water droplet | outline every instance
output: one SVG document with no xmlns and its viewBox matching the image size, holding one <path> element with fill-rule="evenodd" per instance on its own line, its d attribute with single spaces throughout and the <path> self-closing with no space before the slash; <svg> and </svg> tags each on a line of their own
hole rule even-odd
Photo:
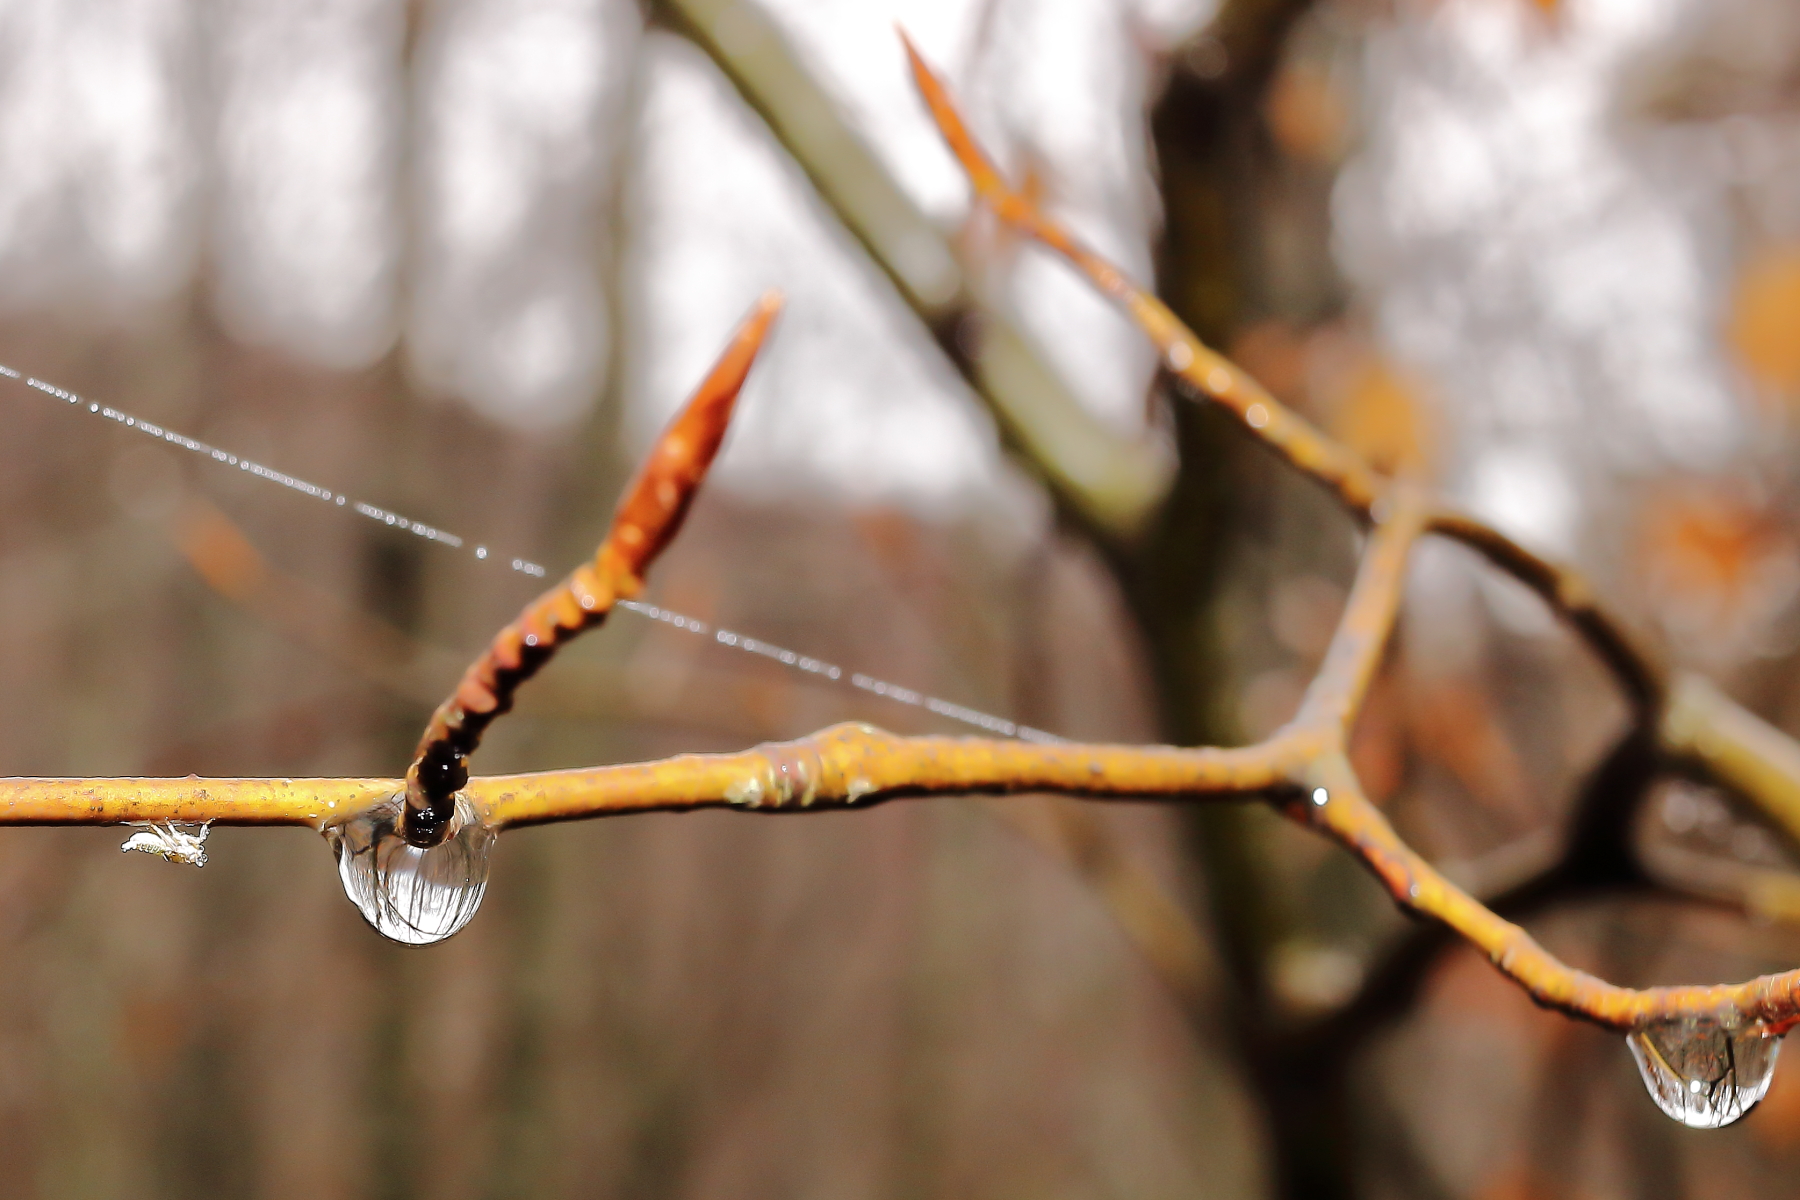
<svg viewBox="0 0 1800 1200">
<path fill-rule="evenodd" d="M 1707 1129 L 1732 1124 L 1750 1111 L 1769 1089 L 1780 1044 L 1779 1036 L 1768 1036 L 1759 1025 L 1731 1031 L 1712 1018 L 1683 1018 L 1655 1021 L 1630 1033 L 1628 1045 L 1652 1100 L 1667 1115 L 1689 1127 Z"/>
<path fill-rule="evenodd" d="M 491 848 L 498 834 L 482 822 L 466 798 L 459 795 L 450 838 L 436 847 L 421 849 L 406 842 L 396 831 L 403 798 L 397 795 L 382 804 L 324 831 L 337 857 L 340 876 L 347 895 L 374 928 L 388 938 L 411 946 L 439 942 L 463 928 L 478 911 L 487 885 Z"/>
</svg>

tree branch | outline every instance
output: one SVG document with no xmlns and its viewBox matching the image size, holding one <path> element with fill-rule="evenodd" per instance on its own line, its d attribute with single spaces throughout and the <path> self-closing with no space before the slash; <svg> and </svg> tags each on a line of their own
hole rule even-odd
<svg viewBox="0 0 1800 1200">
<path fill-rule="evenodd" d="M 1637 704 L 1641 721 L 1608 759 L 1578 813 L 1562 869 L 1535 881 L 1540 891 L 1573 881 L 1577 864 L 1597 879 L 1642 880 L 1621 843 L 1647 778 L 1673 756 L 1774 812 L 1800 788 L 1800 750 L 1718 694 L 1688 680 L 1670 694 L 1654 664 L 1637 653 L 1576 574 L 1539 559 L 1491 529 L 1448 511 L 1411 483 L 1382 478 L 1208 350 L 1160 305 L 1005 187 L 957 120 L 946 93 L 914 54 L 920 84 L 982 194 L 1008 219 L 1060 251 L 1130 310 L 1181 374 L 1374 527 L 1333 644 L 1294 721 L 1261 744 L 1239 748 L 1132 747 L 889 735 L 865 725 L 840 725 L 804 739 L 723 755 L 685 755 L 659 762 L 457 781 L 448 800 L 464 799 L 493 828 L 625 813 L 731 807 L 760 812 L 806 812 L 943 794 L 1046 792 L 1095 799 L 1193 800 L 1264 795 L 1294 819 L 1330 835 L 1364 862 L 1401 906 L 1436 920 L 1477 947 L 1538 1003 L 1619 1030 L 1677 1017 L 1783 1032 L 1800 1021 L 1800 970 L 1731 985 L 1627 989 L 1571 968 L 1420 858 L 1366 797 L 1347 756 L 1348 737 L 1399 610 L 1409 549 L 1427 531 L 1459 537 L 1538 590 L 1600 650 Z M 330 825 L 405 792 L 423 839 L 444 825 L 437 805 L 483 727 L 509 706 L 514 689 L 561 644 L 602 616 L 614 597 L 635 591 L 654 556 L 669 541 L 724 434 L 732 403 L 776 308 L 767 298 L 649 458 L 593 564 L 580 568 L 503 630 L 431 722 L 408 780 L 0 780 L 0 824 L 157 822 Z"/>
<path fill-rule="evenodd" d="M 468 781 L 467 760 L 489 724 L 512 707 L 514 691 L 570 640 L 603 621 L 617 598 L 629 599 L 640 590 L 645 572 L 679 529 L 695 493 L 722 442 L 737 397 L 782 302 L 777 293 L 763 297 L 679 415 L 662 434 L 617 510 L 611 530 L 594 558 L 529 604 L 469 667 L 457 689 L 436 710 L 421 739 L 407 774 L 400 832 L 411 843 L 429 848 L 449 837 L 457 793 Z"/>
<path fill-rule="evenodd" d="M 1366 519 L 1386 484 L 1359 456 L 1334 442 L 1273 398 L 1260 384 L 1190 333 L 1161 300 L 1133 283 L 1118 268 L 1080 243 L 1072 234 L 1040 212 L 1032 201 L 1009 187 L 971 135 L 943 85 L 902 32 L 915 82 L 942 134 L 969 177 L 979 199 L 990 206 L 999 217 L 1067 258 L 1098 290 L 1125 309 L 1160 352 L 1167 368 L 1187 385 L 1218 402 L 1258 437 L 1302 472 L 1332 489 L 1352 512 Z"/>
<path fill-rule="evenodd" d="M 820 196 L 885 273 L 999 422 L 1003 435 L 1021 450 L 1025 465 L 1042 478 L 1062 507 L 1090 528 L 1117 542 L 1135 539 L 1162 501 L 1171 483 L 1172 463 L 1149 441 L 1122 436 L 1087 411 L 1039 347 L 995 297 L 983 296 L 959 265 L 948 238 L 891 177 L 873 152 L 840 115 L 841 106 L 812 76 L 773 20 L 752 0 L 661 0 L 653 6 L 714 60 L 811 181 Z"/>
<path fill-rule="evenodd" d="M 1688 672 L 1676 676 L 1658 727 L 1662 747 L 1677 763 L 1743 797 L 1776 825 L 1789 845 L 1800 849 L 1800 744 L 1735 703 L 1707 681 Z"/>
</svg>

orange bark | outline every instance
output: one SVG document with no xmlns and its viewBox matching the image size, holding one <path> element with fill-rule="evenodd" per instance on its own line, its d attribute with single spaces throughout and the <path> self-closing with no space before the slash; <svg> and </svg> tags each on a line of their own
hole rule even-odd
<svg viewBox="0 0 1800 1200">
<path fill-rule="evenodd" d="M 945 139 L 969 177 L 978 197 L 1002 219 L 1064 256 L 1104 294 L 1122 305 L 1156 346 L 1167 369 L 1197 391 L 1226 407 L 1254 434 L 1306 474 L 1331 488 L 1354 513 L 1367 517 L 1387 483 L 1360 458 L 1277 401 L 1260 384 L 1189 331 L 1161 301 L 1132 282 L 1118 268 L 1080 243 L 1069 231 L 1043 214 L 1026 195 L 1011 189 L 971 135 L 943 85 L 902 32 L 915 82 Z"/>
<path fill-rule="evenodd" d="M 733 403 L 779 304 L 766 297 L 654 451 L 624 501 L 596 558 L 533 602 L 494 641 L 432 718 L 406 780 L 0 780 L 0 825 L 156 821 L 326 825 L 405 790 L 412 835 L 426 843 L 445 832 L 448 807 L 459 790 L 496 827 L 627 813 L 729 807 L 765 812 L 816 811 L 939 794 L 1049 792 L 1096 799 L 1270 798 L 1294 819 L 1330 835 L 1363 860 L 1398 903 L 1453 928 L 1541 1004 L 1620 1030 L 1679 1015 L 1784 1030 L 1800 1021 L 1800 970 L 1732 985 L 1623 989 L 1570 967 L 1442 876 L 1405 844 L 1366 796 L 1347 756 L 1348 739 L 1398 614 L 1410 547 L 1429 532 L 1457 538 L 1538 592 L 1594 646 L 1657 735 L 1666 756 L 1738 788 L 1798 829 L 1800 750 L 1715 694 L 1691 684 L 1672 689 L 1574 572 L 1538 557 L 1486 525 L 1450 510 L 1411 482 L 1389 479 L 1292 412 L 1181 325 L 1167 308 L 1010 189 L 967 131 L 947 93 L 908 44 L 918 87 L 979 194 L 1005 220 L 1060 253 L 1133 316 L 1174 373 L 1229 411 L 1298 469 L 1323 483 L 1372 528 L 1369 546 L 1325 661 L 1293 721 L 1262 744 L 1234 749 L 1041 744 L 970 738 L 900 738 L 863 725 L 841 725 L 804 739 L 723 755 L 685 755 L 660 762 L 468 780 L 465 763 L 487 725 L 510 707 L 514 692 L 562 643 L 601 620 L 616 598 L 631 595 L 676 530 L 723 437 Z"/>
<path fill-rule="evenodd" d="M 650 565 L 675 535 L 723 440 L 739 392 L 782 303 L 778 294 L 771 292 L 759 301 L 701 385 L 660 437 L 620 504 L 609 532 L 594 558 L 538 597 L 497 634 L 484 653 L 471 664 L 455 691 L 438 707 L 421 738 L 406 779 L 403 833 L 418 845 L 434 845 L 447 835 L 456 795 L 468 782 L 467 758 L 476 749 L 487 726 L 511 708 L 516 689 L 546 663 L 563 644 L 603 621 L 616 599 L 635 596 Z"/>
</svg>

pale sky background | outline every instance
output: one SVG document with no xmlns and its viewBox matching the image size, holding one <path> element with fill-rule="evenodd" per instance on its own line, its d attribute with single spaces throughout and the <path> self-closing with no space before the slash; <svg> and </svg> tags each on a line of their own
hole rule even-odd
<svg viewBox="0 0 1800 1200">
<path fill-rule="evenodd" d="M 1423 370 L 1442 394 L 1456 430 L 1449 473 L 1472 508 L 1539 548 L 1566 556 L 1582 551 L 1583 520 L 1624 478 L 1725 471 L 1745 449 L 1749 406 L 1717 336 L 1734 271 L 1732 207 L 1744 175 L 1717 161 L 1717 130 L 1657 122 L 1622 100 L 1631 72 L 1685 44 L 1720 7 L 1701 0 L 1575 0 L 1549 28 L 1534 6 L 1507 0 L 1456 0 L 1442 5 L 1414 5 L 1407 18 L 1377 31 L 1366 48 L 1366 143 L 1340 179 L 1335 208 L 1337 249 L 1391 353 Z M 1800 145 L 1791 123 L 1765 131 L 1793 153 Z"/>
<path fill-rule="evenodd" d="M 644 35 L 623 0 L 439 0 L 425 7 L 411 92 L 402 75 L 403 10 L 397 0 L 227 0 L 206 11 L 183 0 L 3 0 L 0 20 L 0 305 L 125 323 L 200 286 L 232 335 L 327 367 L 362 368 L 398 347 L 420 387 L 509 426 L 554 431 L 581 418 L 622 346 L 629 346 L 628 429 L 641 440 L 683 394 L 757 292 L 781 285 L 793 303 L 721 470 L 725 484 L 950 510 L 991 498 L 998 460 L 991 423 L 923 345 L 881 281 L 703 55 L 670 35 Z M 1454 427 L 1453 476 L 1472 507 L 1547 550 L 1578 553 L 1584 515 L 1618 475 L 1725 468 L 1747 438 L 1734 379 L 1715 346 L 1727 258 L 1724 172 L 1695 169 L 1683 132 L 1628 119 L 1618 102 L 1622 72 L 1692 33 L 1706 0 L 1568 0 L 1557 37 L 1519 0 L 1409 3 L 1367 40 L 1357 147 L 1336 193 L 1337 252 L 1388 351 L 1428 376 Z M 965 217 L 968 194 L 912 94 L 892 30 L 898 16 L 944 70 L 1003 159 L 1039 163 L 1058 211 L 1142 278 L 1159 221 L 1143 120 L 1157 55 L 1205 25 L 1212 0 L 856 2 L 780 0 L 770 7 L 907 189 L 949 229 Z M 1129 328 L 1059 265 L 1025 256 L 1012 293 L 1021 313 L 1092 410 L 1125 429 L 1141 423 L 1152 359 Z M 617 203 L 630 216 L 622 285 L 610 312 L 604 212 Z M 1738 137 L 1765 161 L 1795 157 L 1789 130 Z M 635 86 L 642 120 L 622 128 Z"/>
</svg>

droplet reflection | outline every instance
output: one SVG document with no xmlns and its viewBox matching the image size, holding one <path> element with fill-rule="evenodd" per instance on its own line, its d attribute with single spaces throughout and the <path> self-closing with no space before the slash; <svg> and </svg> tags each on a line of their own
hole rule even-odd
<svg viewBox="0 0 1800 1200">
<path fill-rule="evenodd" d="M 324 832 L 337 857 L 340 876 L 348 898 L 379 933 L 402 944 L 423 945 L 441 941 L 463 928 L 477 913 L 485 892 L 495 831 L 482 822 L 466 798 L 459 795 L 450 838 L 436 847 L 424 850 L 407 843 L 396 830 L 403 798 L 398 796 Z"/>
<path fill-rule="evenodd" d="M 1717 1020 L 1687 1018 L 1654 1022 L 1630 1033 L 1627 1042 L 1652 1100 L 1666 1115 L 1692 1128 L 1710 1129 L 1732 1124 L 1750 1111 L 1769 1089 L 1780 1045 L 1780 1037 L 1767 1035 L 1759 1025 L 1729 1032 Z"/>
</svg>

